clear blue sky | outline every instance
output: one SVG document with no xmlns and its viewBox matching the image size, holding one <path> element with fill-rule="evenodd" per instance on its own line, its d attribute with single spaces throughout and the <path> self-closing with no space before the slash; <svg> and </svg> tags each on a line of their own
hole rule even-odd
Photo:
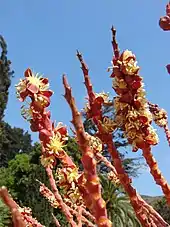
<svg viewBox="0 0 170 227">
<path fill-rule="evenodd" d="M 15 1 L 7 0 L 1 0 L 0 27 L 0 32 L 6 40 L 8 45 L 8 56 L 12 63 L 12 67 L 15 71 L 15 76 L 12 82 L 8 106 L 5 119 L 13 126 L 21 127 L 29 131 L 32 135 L 33 142 L 37 140 L 37 136 L 31 133 L 27 123 L 20 117 L 20 108 L 21 104 L 16 100 L 14 86 L 23 75 L 24 70 L 28 67 L 32 68 L 37 72 L 41 72 L 50 79 L 51 87 L 55 92 L 51 102 L 52 118 L 70 125 L 71 115 L 67 104 L 62 96 L 63 92 L 63 88 L 61 80 L 61 74 L 67 73 L 69 81 L 72 87 L 79 108 L 83 108 L 84 102 L 85 90 L 82 81 L 82 74 L 78 60 L 76 58 L 76 48 L 82 52 L 90 68 L 91 78 L 94 84 L 95 91 L 99 92 L 103 90 L 114 94 L 111 88 L 111 80 L 106 70 L 110 63 L 112 55 L 111 40 L 111 34 L 110 30 L 112 23 L 117 29 L 118 35 L 117 37 L 121 50 L 128 49 L 132 50 L 136 54 L 141 70 L 141 74 L 144 78 L 145 86 L 148 99 L 164 108 L 170 113 L 169 94 L 170 82 L 170 78 L 165 69 L 165 65 L 170 62 L 170 54 L 169 43 L 170 33 L 161 31 L 158 25 L 159 17 L 164 14 L 167 1 L 144 0 L 140 1 L 132 0 L 88 0 L 84 1 L 80 0 L 31 0 L 27 1 L 19 0 Z M 170 183 L 170 149 L 165 140 L 163 133 L 159 129 L 160 139 L 160 144 L 153 149 L 154 154 L 158 161 L 160 168 Z M 133 182 L 138 191 L 143 194 L 156 195 L 161 194 L 161 190 L 153 182 L 152 177 L 146 172 Z"/>
</svg>

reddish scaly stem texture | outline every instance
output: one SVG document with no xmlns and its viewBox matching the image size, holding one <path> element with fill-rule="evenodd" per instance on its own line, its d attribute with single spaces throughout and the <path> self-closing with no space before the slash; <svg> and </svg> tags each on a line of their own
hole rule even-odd
<svg viewBox="0 0 170 227">
<path fill-rule="evenodd" d="M 37 180 L 40 184 L 40 193 L 48 200 L 52 207 L 57 208 L 59 208 L 59 202 L 61 201 L 57 201 L 55 195 L 54 197 L 54 193 L 45 186 L 44 184 Z M 85 216 L 82 216 L 82 222 L 86 224 L 90 227 L 94 227 L 93 223 L 88 220 L 89 219 L 93 221 L 94 222 L 95 222 L 95 218 L 87 211 L 82 206 L 83 215 Z M 77 217 L 78 216 L 78 212 L 74 209 L 70 208 L 66 202 L 66 204 L 71 214 Z"/>
<path fill-rule="evenodd" d="M 143 150 L 143 155 L 145 158 L 147 163 L 150 168 L 150 171 L 152 175 L 153 176 L 156 183 L 156 184 L 160 185 L 165 196 L 167 200 L 168 204 L 170 204 L 170 187 L 166 180 L 161 173 L 158 167 L 158 165 L 156 161 L 151 152 L 151 147 L 146 145 L 142 150 Z"/>
<path fill-rule="evenodd" d="M 78 207 L 78 214 L 77 219 L 78 223 L 78 227 L 82 227 L 82 213 L 83 209 L 80 205 L 80 207 Z"/>
<path fill-rule="evenodd" d="M 86 180 L 86 185 L 87 189 L 90 194 L 92 201 L 92 206 L 90 207 L 89 208 L 95 216 L 97 225 L 100 227 L 101 226 L 111 227 L 111 223 L 107 217 L 106 205 L 104 200 L 102 199 L 101 192 L 101 188 L 97 174 L 96 167 L 96 163 L 93 152 L 90 147 L 88 143 L 88 139 L 84 130 L 83 124 L 81 118 L 80 113 L 79 113 L 75 104 L 74 98 L 72 97 L 71 90 L 70 86 L 69 86 L 65 76 L 63 76 L 63 82 L 65 90 L 65 96 L 64 96 L 68 103 L 71 109 L 73 118 L 72 122 L 75 128 L 78 140 L 79 147 L 82 152 L 82 163 L 84 167 Z"/>
</svg>

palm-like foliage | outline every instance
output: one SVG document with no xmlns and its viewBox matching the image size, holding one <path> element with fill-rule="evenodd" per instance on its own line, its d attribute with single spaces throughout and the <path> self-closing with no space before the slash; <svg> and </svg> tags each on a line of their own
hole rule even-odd
<svg viewBox="0 0 170 227">
<path fill-rule="evenodd" d="M 100 177 L 103 191 L 103 197 L 106 202 L 106 206 L 107 208 L 109 218 L 112 222 L 115 227 L 140 227 L 141 225 L 137 219 L 134 212 L 132 207 L 128 198 L 125 194 L 122 189 L 112 183 L 105 175 L 101 175 Z"/>
</svg>

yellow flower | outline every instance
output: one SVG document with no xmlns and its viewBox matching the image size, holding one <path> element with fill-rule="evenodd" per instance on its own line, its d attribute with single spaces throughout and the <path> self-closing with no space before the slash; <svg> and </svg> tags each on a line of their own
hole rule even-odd
<svg viewBox="0 0 170 227">
<path fill-rule="evenodd" d="M 46 157 L 43 156 L 43 154 L 40 158 L 40 159 L 42 166 L 47 167 L 48 167 L 52 168 L 55 161 L 55 160 L 54 156 Z"/>
<path fill-rule="evenodd" d="M 71 168 L 66 169 L 68 170 L 67 177 L 68 182 L 70 183 L 77 180 L 79 175 L 78 173 L 78 169 L 76 168 L 73 169 Z"/>
<path fill-rule="evenodd" d="M 64 145 L 64 141 L 62 141 L 61 134 L 59 132 L 55 132 L 57 133 L 53 135 L 53 138 L 52 136 L 48 145 L 47 143 L 48 153 L 51 154 L 60 154 L 58 153 L 64 149 L 62 148 L 66 145 Z"/>
<path fill-rule="evenodd" d="M 118 112 L 120 110 L 122 110 L 128 106 L 128 104 L 126 103 L 120 102 L 120 97 L 118 96 L 119 97 L 115 97 L 113 102 L 115 111 Z"/>
<path fill-rule="evenodd" d="M 114 131 L 116 129 L 117 125 L 115 121 L 109 118 L 105 117 L 103 120 L 103 122 L 101 122 L 102 126 L 104 130 L 104 131 L 109 133 Z"/>
<path fill-rule="evenodd" d="M 154 145 L 158 144 L 159 140 L 158 136 L 155 129 L 154 130 L 152 126 L 150 126 L 149 129 L 149 134 L 146 138 L 145 136 L 145 140 L 149 142 L 150 144 Z"/>
<path fill-rule="evenodd" d="M 99 138 L 92 136 L 87 133 L 86 134 L 88 138 L 89 144 L 92 150 L 94 149 L 95 151 L 100 152 L 102 151 L 103 145 L 102 147 L 102 142 Z"/>
<path fill-rule="evenodd" d="M 116 76 L 113 81 L 113 85 L 112 83 L 113 88 L 117 88 L 118 87 L 122 89 L 128 88 L 127 87 L 127 83 L 123 80 L 125 79 L 118 79 Z"/>
<path fill-rule="evenodd" d="M 45 91 L 49 88 L 49 83 L 44 82 L 45 79 L 41 77 L 43 76 L 39 75 L 39 73 L 34 74 L 33 71 L 31 74 L 28 70 L 28 74 L 27 81 L 31 84 L 32 84 L 38 87 L 40 89 L 38 90 Z"/>
<path fill-rule="evenodd" d="M 20 79 L 20 81 L 16 86 L 15 84 L 16 90 L 17 98 L 20 98 L 20 94 L 22 91 L 26 89 L 27 85 L 26 86 L 26 81 L 22 79 Z"/>
<path fill-rule="evenodd" d="M 105 103 L 107 103 L 109 100 L 109 94 L 104 92 L 104 91 L 100 93 L 95 93 L 95 97 L 97 98 L 98 97 L 102 97 Z"/>
</svg>

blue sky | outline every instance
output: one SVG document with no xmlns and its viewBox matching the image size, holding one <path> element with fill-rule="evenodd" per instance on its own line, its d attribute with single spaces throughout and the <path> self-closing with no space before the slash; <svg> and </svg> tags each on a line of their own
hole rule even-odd
<svg viewBox="0 0 170 227">
<path fill-rule="evenodd" d="M 30 67 L 36 71 L 42 73 L 49 78 L 51 85 L 51 89 L 55 91 L 51 104 L 52 118 L 70 125 L 71 115 L 67 104 L 62 96 L 63 92 L 63 88 L 61 78 L 62 74 L 66 73 L 73 90 L 79 109 L 83 107 L 84 103 L 85 89 L 82 82 L 82 74 L 79 63 L 76 57 L 76 49 L 80 50 L 89 66 L 91 78 L 96 92 L 107 91 L 114 95 L 111 85 L 111 80 L 106 70 L 110 63 L 112 55 L 111 40 L 111 34 L 110 30 L 112 23 L 117 29 L 117 38 L 121 50 L 128 49 L 132 50 L 136 54 L 141 70 L 141 75 L 144 77 L 145 87 L 147 91 L 147 97 L 152 103 L 157 103 L 164 108 L 170 113 L 169 97 L 170 77 L 166 72 L 165 65 L 170 62 L 170 52 L 168 47 L 170 34 L 161 30 L 158 25 L 159 17 L 165 13 L 165 6 L 167 1 L 144 0 L 142 1 L 131 0 L 127 1 L 123 0 L 88 0 L 84 1 L 80 0 L 33 0 L 25 1 L 21 0 L 13 1 L 7 0 L 1 1 L 1 10 L 0 19 L 1 23 L 0 32 L 4 37 L 8 45 L 8 56 L 12 63 L 12 68 L 15 72 L 15 76 L 12 81 L 8 106 L 5 119 L 13 126 L 21 127 L 27 130 L 31 133 L 33 141 L 37 141 L 37 135 L 30 132 L 27 122 L 24 121 L 20 115 L 20 108 L 21 104 L 16 100 L 14 86 L 22 76 L 26 68 Z M 153 148 L 153 152 L 165 177 L 170 183 L 170 149 L 161 130 L 158 130 L 160 137 L 160 144 Z M 160 188 L 156 186 L 151 176 L 146 170 L 139 178 L 134 180 L 134 185 L 140 194 L 157 195 L 161 194 Z M 130 152 L 129 156 L 135 155 Z"/>
</svg>

